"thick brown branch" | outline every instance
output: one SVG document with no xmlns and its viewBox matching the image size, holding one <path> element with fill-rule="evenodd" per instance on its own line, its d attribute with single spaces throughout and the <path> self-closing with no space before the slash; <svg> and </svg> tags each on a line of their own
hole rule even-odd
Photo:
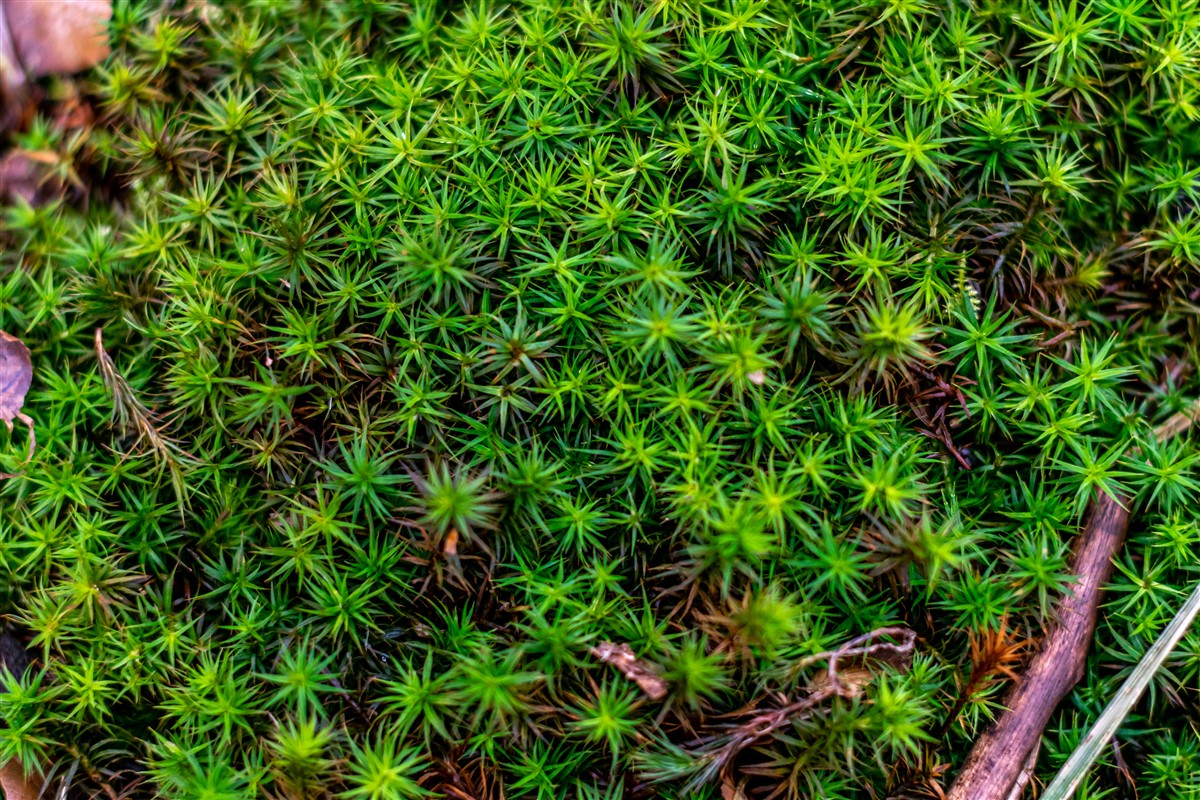
<svg viewBox="0 0 1200 800">
<path fill-rule="evenodd" d="M 1093 504 L 1088 521 L 1081 532 L 1071 566 L 1078 580 L 1057 605 L 1057 619 L 1027 670 L 1007 696 L 1004 712 L 996 723 L 976 742 L 946 800 L 1008 800 L 1012 797 L 1041 740 L 1044 728 L 1057 707 L 1082 677 L 1096 625 L 1102 589 L 1111 576 L 1113 561 L 1123 542 L 1129 523 L 1128 505 L 1103 493 Z M 1159 440 L 1168 439 L 1186 430 L 1197 417 L 1200 404 L 1174 416 L 1154 431 Z"/>
<path fill-rule="evenodd" d="M 1058 605 L 1058 621 L 1024 675 L 1008 696 L 1005 711 L 997 722 L 975 745 L 949 795 L 949 800 L 1008 800 L 1011 793 L 1054 710 L 1081 677 L 1095 627 L 1101 591 L 1111 575 L 1113 557 L 1119 549 L 1128 527 L 1129 513 L 1119 502 L 1106 494 L 1094 504 L 1089 520 L 1082 533 L 1073 563 L 1073 570 L 1079 579 Z"/>
</svg>

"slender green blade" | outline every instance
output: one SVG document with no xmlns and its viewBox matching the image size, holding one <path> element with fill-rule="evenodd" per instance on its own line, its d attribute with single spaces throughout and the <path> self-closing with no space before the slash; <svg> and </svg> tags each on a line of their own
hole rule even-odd
<svg viewBox="0 0 1200 800">
<path fill-rule="evenodd" d="M 1103 748 L 1115 733 L 1129 712 L 1138 701 L 1148 684 L 1187 631 L 1200 609 L 1200 587 L 1198 585 L 1171 622 L 1139 662 L 1091 729 L 1086 735 L 1042 795 L 1042 800 L 1069 800 L 1095 762 Z"/>
</svg>

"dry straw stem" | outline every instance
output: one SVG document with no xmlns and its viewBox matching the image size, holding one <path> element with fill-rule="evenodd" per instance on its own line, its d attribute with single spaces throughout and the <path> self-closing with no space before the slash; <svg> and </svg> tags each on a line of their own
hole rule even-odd
<svg viewBox="0 0 1200 800">
<path fill-rule="evenodd" d="M 1171 622 L 1143 657 L 1112 700 L 1080 743 L 1042 796 L 1042 800 L 1066 800 L 1073 796 L 1104 748 L 1108 745 L 1133 706 L 1137 703 L 1149 683 L 1185 634 L 1200 611 L 1200 586 L 1197 586 Z"/>
<path fill-rule="evenodd" d="M 141 403 L 124 377 L 117 370 L 113 361 L 103 346 L 102 328 L 97 328 L 95 332 L 95 350 L 103 381 L 112 396 L 115 416 L 119 426 L 125 430 L 136 434 L 138 443 L 145 442 L 149 445 L 160 466 L 168 470 L 177 496 L 182 503 L 184 497 L 182 472 L 180 468 L 180 458 L 184 455 L 178 445 L 164 436 L 153 414 Z"/>
<path fill-rule="evenodd" d="M 1007 800 L 1020 793 L 1022 775 L 1036 750 L 1051 715 L 1082 676 L 1095 629 L 1102 589 L 1111 576 L 1114 558 L 1124 540 L 1130 519 L 1126 500 L 1102 494 L 1093 502 L 1088 520 L 1080 534 L 1071 565 L 1078 580 L 1058 603 L 1056 620 L 1027 669 L 1010 692 L 1004 704 L 1006 709 L 994 725 L 977 741 L 949 793 L 948 800 Z M 1156 428 L 1153 435 L 1162 442 L 1184 432 L 1200 417 L 1200 401 Z"/>
</svg>

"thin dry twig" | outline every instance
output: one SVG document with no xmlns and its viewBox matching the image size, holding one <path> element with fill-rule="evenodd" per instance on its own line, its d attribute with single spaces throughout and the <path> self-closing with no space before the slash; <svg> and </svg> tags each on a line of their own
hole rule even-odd
<svg viewBox="0 0 1200 800">
<path fill-rule="evenodd" d="M 706 762 L 704 773 L 710 775 L 724 773 L 742 751 L 794 722 L 805 719 L 824 703 L 835 697 L 857 697 L 873 676 L 866 666 L 869 662 L 883 663 L 905 669 L 910 663 L 915 650 L 916 632 L 906 627 L 894 626 L 877 629 L 849 640 L 834 650 L 813 655 L 801 660 L 799 669 L 824 660 L 828 662 L 826 670 L 809 684 L 807 695 L 803 698 L 766 711 L 755 711 L 718 740 L 718 745 L 696 755 Z M 849 661 L 855 662 L 857 666 L 845 667 Z"/>
<path fill-rule="evenodd" d="M 168 470 L 177 496 L 182 501 L 184 497 L 183 478 L 180 461 L 184 454 L 180 447 L 163 434 L 154 414 L 142 404 L 103 346 L 102 328 L 97 328 L 95 332 L 95 350 L 104 384 L 109 391 L 113 401 L 115 417 L 120 427 L 137 435 L 137 443 L 146 442 L 155 456 L 160 466 Z"/>
<path fill-rule="evenodd" d="M 864 659 L 868 658 L 896 666 L 905 666 L 910 661 L 915 648 L 916 632 L 904 626 L 891 626 L 877 629 L 849 640 L 834 650 L 812 655 L 799 660 L 796 668 L 801 669 L 823 660 L 828 660 L 828 673 L 830 685 L 839 693 L 839 664 L 841 660 L 855 658 Z M 895 638 L 896 642 L 880 641 L 880 639 Z"/>
</svg>

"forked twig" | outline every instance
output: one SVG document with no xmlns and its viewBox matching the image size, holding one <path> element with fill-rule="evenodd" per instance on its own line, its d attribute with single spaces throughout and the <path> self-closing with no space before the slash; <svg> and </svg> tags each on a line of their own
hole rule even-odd
<svg viewBox="0 0 1200 800">
<path fill-rule="evenodd" d="M 872 676 L 865 668 L 857 669 L 852 677 L 845 672 L 845 663 L 852 659 L 865 664 L 870 661 L 885 663 L 898 667 L 907 666 L 911 661 L 915 649 L 916 633 L 907 627 L 894 626 L 877 629 L 849 640 L 834 650 L 806 657 L 799 664 L 799 669 L 824 660 L 828 662 L 825 674 L 813 680 L 809 686 L 809 693 L 803 698 L 769 710 L 755 713 L 718 740 L 720 744 L 697 754 L 705 763 L 704 774 L 709 775 L 722 774 L 742 751 L 793 722 L 805 719 L 818 707 L 835 697 L 856 697 Z"/>
</svg>

